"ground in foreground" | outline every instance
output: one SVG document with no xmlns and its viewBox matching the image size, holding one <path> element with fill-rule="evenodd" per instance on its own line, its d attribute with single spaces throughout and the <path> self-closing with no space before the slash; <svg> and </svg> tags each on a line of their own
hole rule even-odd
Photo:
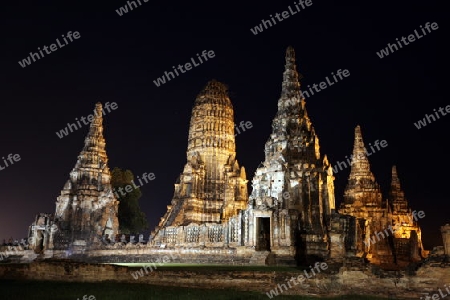
<svg viewBox="0 0 450 300">
<path fill-rule="evenodd" d="M 207 300 L 211 299 L 218 300 L 247 300 L 270 299 L 265 293 L 235 291 L 233 290 L 220 290 L 157 286 L 142 284 L 108 282 L 94 283 L 64 282 L 32 281 L 22 281 L 2 280 L 0 283 L 0 291 L 1 299 L 53 300 L 69 300 L 82 299 L 85 294 L 88 300 L 90 295 L 94 296 L 96 300 L 108 299 L 119 300 L 143 300 L 154 299 L 163 300 L 167 299 L 174 300 Z M 385 298 L 379 298 L 363 296 L 341 296 L 330 298 L 320 298 L 332 300 L 344 299 L 349 300 L 380 300 Z M 318 298 L 297 296 L 287 296 L 281 295 L 273 298 L 277 300 L 294 299 L 302 300 L 311 299 L 318 299 Z"/>
</svg>

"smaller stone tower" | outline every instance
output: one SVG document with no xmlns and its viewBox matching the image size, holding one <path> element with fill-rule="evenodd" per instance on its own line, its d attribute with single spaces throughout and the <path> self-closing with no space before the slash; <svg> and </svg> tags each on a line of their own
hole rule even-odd
<svg viewBox="0 0 450 300">
<path fill-rule="evenodd" d="M 380 187 L 370 169 L 367 151 L 364 145 L 360 126 L 355 127 L 355 136 L 353 149 L 351 170 L 346 188 L 344 194 L 344 200 L 341 204 L 339 211 L 340 214 L 354 216 L 357 220 L 356 228 L 357 234 L 357 255 L 368 258 L 371 262 L 378 264 L 389 264 L 394 263 L 393 253 L 390 244 L 392 241 L 392 236 L 390 232 L 386 231 L 391 223 L 388 215 L 389 209 L 387 202 L 382 200 L 383 198 Z"/>
<path fill-rule="evenodd" d="M 118 209 L 119 201 L 115 198 L 110 181 L 111 177 L 103 134 L 102 116 L 103 112 L 101 103 L 97 103 L 94 112 L 94 117 L 91 123 L 89 132 L 85 140 L 85 144 L 72 171 L 69 178 L 56 202 L 56 210 L 52 227 L 49 247 L 58 250 L 90 248 L 100 244 L 102 237 L 115 237 L 119 230 L 118 215 Z"/>
</svg>

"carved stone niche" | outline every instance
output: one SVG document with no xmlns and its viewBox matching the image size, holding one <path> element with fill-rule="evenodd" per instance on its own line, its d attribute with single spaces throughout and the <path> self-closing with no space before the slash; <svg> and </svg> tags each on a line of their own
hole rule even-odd
<svg viewBox="0 0 450 300">
<path fill-rule="evenodd" d="M 255 208 L 259 210 L 267 210 L 274 207 L 277 204 L 275 199 L 274 198 L 269 196 L 265 196 L 264 198 L 258 198 L 256 201 L 256 206 Z"/>
<path fill-rule="evenodd" d="M 264 204 L 266 204 L 269 208 L 272 207 L 273 207 L 274 201 L 275 200 L 271 197 L 265 197 L 264 200 Z"/>
</svg>

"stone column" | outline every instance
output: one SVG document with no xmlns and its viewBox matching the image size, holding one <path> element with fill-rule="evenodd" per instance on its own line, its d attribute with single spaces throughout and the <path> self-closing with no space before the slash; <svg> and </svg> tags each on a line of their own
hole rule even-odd
<svg viewBox="0 0 450 300">
<path fill-rule="evenodd" d="M 450 224 L 446 224 L 445 226 L 441 226 L 441 231 L 443 240 L 445 255 L 448 257 L 450 257 Z"/>
<path fill-rule="evenodd" d="M 253 213 L 249 213 L 248 220 L 248 235 L 249 239 L 248 242 L 248 246 L 256 246 L 256 239 L 254 235 L 254 233 L 255 227 L 254 229 L 255 223 L 254 225 L 255 218 Z"/>
</svg>

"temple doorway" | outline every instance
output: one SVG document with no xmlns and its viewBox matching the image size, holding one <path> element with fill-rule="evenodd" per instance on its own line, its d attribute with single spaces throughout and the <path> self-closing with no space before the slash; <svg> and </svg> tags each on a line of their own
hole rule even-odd
<svg viewBox="0 0 450 300">
<path fill-rule="evenodd" d="M 270 251 L 271 247 L 271 241 L 270 237 L 271 237 L 270 217 L 258 217 L 257 220 L 257 233 L 258 239 L 256 250 L 259 251 Z"/>
<path fill-rule="evenodd" d="M 37 254 L 39 254 L 43 252 L 44 248 L 44 235 L 42 230 L 37 230 L 36 232 L 36 236 L 34 237 L 35 241 L 35 245 L 34 252 Z"/>
</svg>

